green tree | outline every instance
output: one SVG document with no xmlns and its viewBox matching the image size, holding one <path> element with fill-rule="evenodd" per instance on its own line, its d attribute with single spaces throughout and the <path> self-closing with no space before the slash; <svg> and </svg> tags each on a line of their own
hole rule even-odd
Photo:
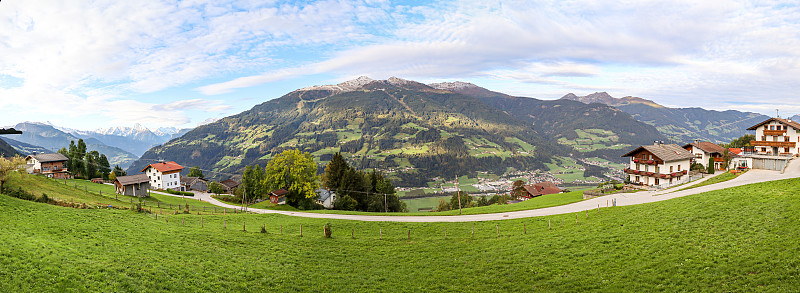
<svg viewBox="0 0 800 293">
<path fill-rule="evenodd" d="M 339 189 L 342 180 L 345 174 L 350 167 L 343 157 L 338 151 L 333 156 L 331 160 L 326 166 L 325 171 L 323 175 L 323 187 L 333 190 Z"/>
<path fill-rule="evenodd" d="M 287 204 L 294 207 L 305 209 L 310 209 L 313 205 L 313 199 L 316 195 L 315 190 L 319 187 L 316 164 L 311 154 L 297 150 L 286 150 L 274 157 L 269 162 L 265 168 L 265 185 L 269 190 L 274 190 L 283 188 L 289 191 L 287 195 Z"/>
<path fill-rule="evenodd" d="M 474 206 L 472 201 L 472 197 L 467 194 L 468 193 L 462 192 L 457 192 L 452 195 L 450 201 L 450 206 L 452 210 L 460 209 L 459 208 L 459 197 L 460 199 L 460 204 L 461 208 L 468 208 Z"/>
<path fill-rule="evenodd" d="M 730 168 L 730 164 L 733 158 L 733 156 L 731 152 L 727 149 L 723 152 L 722 158 L 723 160 L 723 168 L 726 170 Z"/>
<path fill-rule="evenodd" d="M 2 191 L 7 180 L 14 174 L 18 174 L 22 175 L 26 174 L 25 169 L 26 161 L 22 157 L 16 156 L 9 158 L 4 158 L 0 157 L 0 191 Z"/>
<path fill-rule="evenodd" d="M 739 148 L 747 146 L 750 146 L 750 142 L 756 140 L 756 136 L 752 134 L 748 134 L 741 137 L 737 138 L 733 140 L 728 144 L 724 144 L 721 146 L 728 148 Z"/>
<path fill-rule="evenodd" d="M 117 165 L 114 166 L 113 172 L 115 173 L 116 177 L 122 176 L 126 176 L 127 174 L 122 168 Z"/>
<path fill-rule="evenodd" d="M 193 166 L 195 167 L 190 168 L 189 173 L 188 171 L 187 177 L 195 177 L 204 178 L 204 175 L 198 166 Z"/>
<path fill-rule="evenodd" d="M 98 166 L 98 170 L 101 174 L 104 179 L 109 179 L 109 174 L 111 171 L 110 164 L 105 154 L 100 154 L 100 155 L 97 161 Z"/>
<path fill-rule="evenodd" d="M 87 147 L 83 139 L 79 139 L 78 141 L 76 150 L 78 155 L 79 155 L 79 159 L 83 159 L 85 156 L 87 152 Z"/>
<path fill-rule="evenodd" d="M 352 211 L 357 209 L 358 205 L 358 204 L 355 199 L 354 199 L 347 195 L 343 195 L 341 196 L 337 196 L 337 197 L 333 203 L 333 208 L 337 210 L 347 210 Z"/>
<path fill-rule="evenodd" d="M 525 195 L 526 191 L 524 188 L 524 184 L 525 182 L 521 180 L 517 180 L 513 182 L 510 198 L 514 199 L 518 199 L 524 195 Z"/>
<path fill-rule="evenodd" d="M 225 189 L 221 183 L 212 181 L 213 182 L 209 182 L 208 187 L 208 188 L 210 192 L 218 195 L 219 194 L 223 193 Z"/>
<path fill-rule="evenodd" d="M 707 169 L 707 173 L 709 174 L 713 174 L 715 173 L 714 162 L 714 158 L 712 157 L 710 157 L 708 161 Z"/>
<path fill-rule="evenodd" d="M 86 168 L 85 169 L 85 173 L 84 173 L 87 178 L 87 179 L 96 177 L 97 173 L 97 161 L 96 163 L 95 158 L 92 154 L 88 154 L 84 157 L 86 158 L 85 164 Z"/>
</svg>

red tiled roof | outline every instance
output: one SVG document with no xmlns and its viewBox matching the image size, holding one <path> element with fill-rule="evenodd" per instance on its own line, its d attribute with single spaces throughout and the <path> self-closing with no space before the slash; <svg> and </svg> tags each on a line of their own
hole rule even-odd
<svg viewBox="0 0 800 293">
<path fill-rule="evenodd" d="M 547 194 L 555 194 L 563 191 L 554 184 L 555 183 L 549 182 L 539 182 L 541 183 L 536 183 L 532 185 L 527 185 L 523 186 L 529 195 L 529 196 L 534 197 Z"/>
<path fill-rule="evenodd" d="M 146 171 L 148 167 L 152 167 L 158 171 L 163 173 L 172 171 L 181 170 L 183 169 L 183 167 L 173 161 L 169 161 L 171 162 L 162 162 L 151 164 L 145 167 L 141 172 L 145 172 Z"/>
<path fill-rule="evenodd" d="M 279 189 L 272 192 L 271 191 L 271 195 L 273 195 L 279 197 L 283 196 L 289 193 L 287 190 L 283 189 Z"/>
<path fill-rule="evenodd" d="M 742 149 L 740 148 L 729 148 L 729 151 L 732 153 L 739 155 L 742 151 Z"/>
<path fill-rule="evenodd" d="M 725 148 L 710 142 L 697 142 L 695 143 L 691 143 L 684 146 L 684 148 L 691 146 L 697 147 L 705 152 L 710 153 L 716 153 L 723 154 L 725 150 Z"/>
</svg>

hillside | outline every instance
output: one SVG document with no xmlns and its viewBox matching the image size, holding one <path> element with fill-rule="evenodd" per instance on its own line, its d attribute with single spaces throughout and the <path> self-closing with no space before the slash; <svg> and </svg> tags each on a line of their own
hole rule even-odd
<svg viewBox="0 0 800 293">
<path fill-rule="evenodd" d="M 391 174 L 400 186 L 425 186 L 431 177 L 450 178 L 463 175 L 475 175 L 479 170 L 503 175 L 510 167 L 520 170 L 546 170 L 556 157 L 568 157 L 575 153 L 599 151 L 591 155 L 618 161 L 620 148 L 661 138 L 657 131 L 648 125 L 636 121 L 627 114 L 604 105 L 586 105 L 575 102 L 558 102 L 490 95 L 477 96 L 489 90 L 473 88 L 466 94 L 397 78 L 374 80 L 363 77 L 337 85 L 307 87 L 258 105 L 249 110 L 194 129 L 181 137 L 148 151 L 128 171 L 138 171 L 147 164 L 160 159 L 173 160 L 181 164 L 221 172 L 211 175 L 221 179 L 236 174 L 246 165 L 259 164 L 263 166 L 275 153 L 292 147 L 311 152 L 320 160 L 320 169 L 334 152 L 341 151 L 350 162 L 359 168 L 377 168 Z M 580 141 L 586 145 L 566 146 L 584 134 L 591 131 L 593 137 Z M 517 105 L 505 105 L 507 99 L 519 101 Z"/>
<path fill-rule="evenodd" d="M 0 136 L 0 140 L 4 141 L 6 143 L 18 152 L 23 155 L 29 155 L 35 152 L 38 153 L 51 153 L 55 151 L 41 147 L 25 143 L 12 139 L 10 135 L 5 136 Z"/>
<path fill-rule="evenodd" d="M 561 98 L 561 100 L 571 100 L 586 103 L 599 103 L 613 106 L 631 115 L 636 119 L 656 127 L 668 140 L 679 143 L 701 140 L 717 143 L 728 143 L 732 140 L 748 133 L 746 129 L 759 122 L 770 118 L 761 114 L 731 110 L 725 111 L 708 110 L 700 108 L 670 108 L 662 106 L 650 100 L 634 97 L 613 98 L 605 92 L 601 92 L 581 97 L 570 93 Z"/>
<path fill-rule="evenodd" d="M 24 134 L 12 136 L 14 140 L 31 145 L 41 147 L 49 150 L 56 151 L 69 146 L 71 140 L 76 142 L 80 139 L 74 135 L 61 131 L 50 125 L 41 123 L 25 122 L 13 126 L 18 130 L 22 130 Z M 127 167 L 138 158 L 135 155 L 116 147 L 109 146 L 98 140 L 93 138 L 84 139 L 88 150 L 95 150 L 107 156 L 111 165 L 118 165 L 123 168 Z"/>
<path fill-rule="evenodd" d="M 0 157 L 12 157 L 16 155 L 20 155 L 16 150 L 15 148 L 14 148 L 10 145 L 1 137 L 0 138 Z"/>
<path fill-rule="evenodd" d="M 738 187 L 648 204 L 590 210 L 587 215 L 561 215 L 514 220 L 466 223 L 413 223 L 367 222 L 305 218 L 268 214 L 181 214 L 159 215 L 112 209 L 73 209 L 32 202 L 0 195 L 0 214 L 13 216 L 0 217 L 2 269 L 0 273 L 0 292 L 100 291 L 105 292 L 188 291 L 239 292 L 243 291 L 408 292 L 428 291 L 447 292 L 544 292 L 628 291 L 643 292 L 728 291 L 791 292 L 800 286 L 800 266 L 794 253 L 800 249 L 796 236 L 800 203 L 795 197 L 800 191 L 798 178 Z M 33 193 L 55 195 L 64 185 L 57 181 L 31 184 Z M 331 223 L 333 238 L 322 238 L 321 226 Z M 77 194 L 84 191 L 67 187 Z M 267 233 L 259 233 L 263 224 Z"/>
</svg>

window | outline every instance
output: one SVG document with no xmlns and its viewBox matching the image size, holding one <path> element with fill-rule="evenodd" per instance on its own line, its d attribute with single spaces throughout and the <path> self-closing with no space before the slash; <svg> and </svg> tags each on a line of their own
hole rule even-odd
<svg viewBox="0 0 800 293">
<path fill-rule="evenodd" d="M 680 173 L 681 169 L 681 165 L 677 165 L 677 169 Z"/>
<path fill-rule="evenodd" d="M 774 130 L 775 128 L 775 126 L 774 125 L 770 125 L 770 130 Z"/>
<path fill-rule="evenodd" d="M 781 125 L 777 125 L 776 128 L 776 130 L 782 130 L 782 126 Z"/>
<path fill-rule="evenodd" d="M 670 166 L 670 173 L 671 173 L 675 172 L 673 170 L 674 166 Z"/>
<path fill-rule="evenodd" d="M 789 153 L 790 152 L 790 148 L 786 147 L 785 149 L 785 153 Z"/>
<path fill-rule="evenodd" d="M 640 163 L 639 165 L 637 162 L 636 167 L 635 169 L 638 170 L 640 169 Z"/>
<path fill-rule="evenodd" d="M 790 142 L 790 138 L 791 137 L 787 136 L 785 138 L 784 136 L 785 142 Z"/>
<path fill-rule="evenodd" d="M 658 166 L 655 167 L 655 172 L 658 173 L 660 172 L 660 167 Z"/>
<path fill-rule="evenodd" d="M 762 136 L 762 141 L 766 141 L 766 136 Z"/>
</svg>

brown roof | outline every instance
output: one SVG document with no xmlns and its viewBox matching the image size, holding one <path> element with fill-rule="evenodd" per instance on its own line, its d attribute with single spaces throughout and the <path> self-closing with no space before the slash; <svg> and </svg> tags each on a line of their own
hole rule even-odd
<svg viewBox="0 0 800 293">
<path fill-rule="evenodd" d="M 541 183 L 536 183 L 532 185 L 524 185 L 523 188 L 533 197 L 548 194 L 555 194 L 563 191 L 554 184 L 555 183 L 549 182 L 539 182 Z"/>
<path fill-rule="evenodd" d="M 658 158 L 665 162 L 668 162 L 681 160 L 690 159 L 694 157 L 690 152 L 683 148 L 675 144 L 663 144 L 659 145 L 647 145 L 639 147 L 621 157 L 628 157 L 632 156 L 636 153 L 643 149 L 648 151 Z"/>
<path fill-rule="evenodd" d="M 269 195 L 272 195 L 280 197 L 285 195 L 289 193 L 287 190 L 283 189 L 279 189 L 274 191 Z"/>
<path fill-rule="evenodd" d="M 717 153 L 722 154 L 725 152 L 725 148 L 710 142 L 698 142 L 694 143 L 691 143 L 683 146 L 684 150 L 685 149 L 690 146 L 693 146 L 698 148 L 708 153 Z"/>
<path fill-rule="evenodd" d="M 219 182 L 224 185 L 228 188 L 235 188 L 239 186 L 241 184 L 237 181 L 232 179 L 229 179 Z"/>
<path fill-rule="evenodd" d="M 183 168 L 182 166 L 172 161 L 168 162 L 160 162 L 158 163 L 150 164 L 140 171 L 143 172 L 149 167 L 152 167 L 158 171 L 163 173 L 171 171 L 182 170 Z"/>
<path fill-rule="evenodd" d="M 181 183 L 185 185 L 189 185 L 193 184 L 196 180 L 206 181 L 205 179 L 198 177 L 187 177 L 181 176 L 180 181 Z"/>
<path fill-rule="evenodd" d="M 122 176 L 116 177 L 115 182 L 119 182 L 123 186 L 132 184 L 149 182 L 149 177 L 148 179 L 147 175 L 142 173 L 142 174 L 131 175 L 127 176 Z"/>
<path fill-rule="evenodd" d="M 63 155 L 59 153 L 50 153 L 46 154 L 42 154 L 30 155 L 27 157 L 32 157 L 39 161 L 41 163 L 49 162 L 68 161 L 69 159 Z"/>
<path fill-rule="evenodd" d="M 748 130 L 757 130 L 757 128 L 761 126 L 770 122 L 775 121 L 791 126 L 798 130 L 800 130 L 800 123 L 791 120 L 779 118 L 771 118 L 766 120 L 747 129 Z"/>
</svg>

